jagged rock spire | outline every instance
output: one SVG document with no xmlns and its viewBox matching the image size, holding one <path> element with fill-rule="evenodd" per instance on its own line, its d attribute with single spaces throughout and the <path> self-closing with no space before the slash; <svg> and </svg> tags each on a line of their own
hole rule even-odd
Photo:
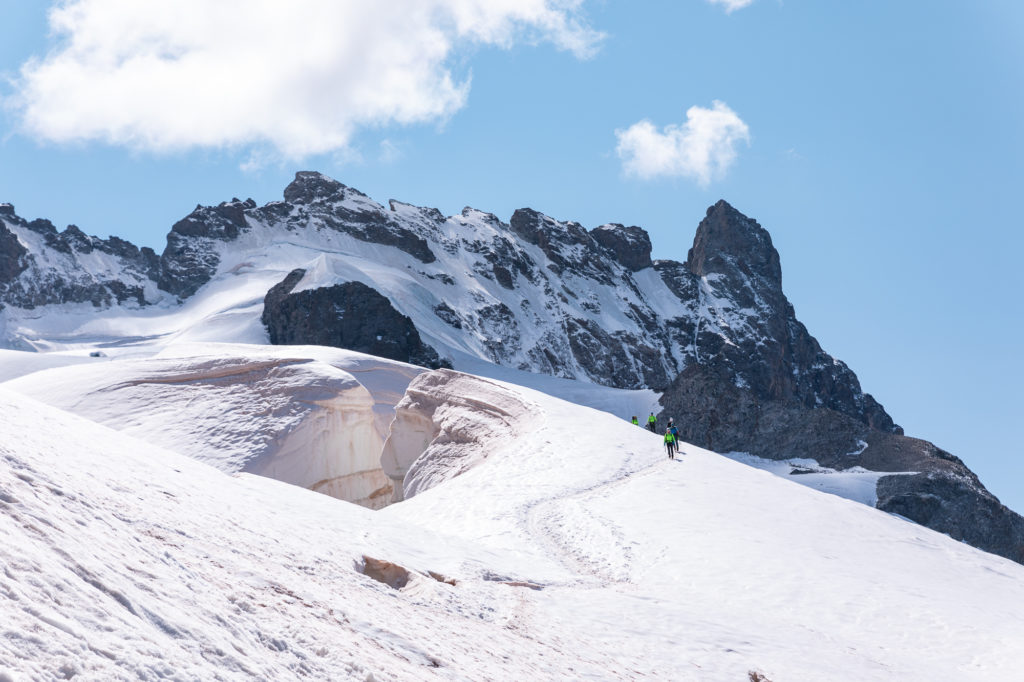
<svg viewBox="0 0 1024 682">
<path fill-rule="evenodd" d="M 311 204 L 321 200 L 333 198 L 341 199 L 347 186 L 321 173 L 313 171 L 301 171 L 296 173 L 295 179 L 284 189 L 284 200 L 293 204 Z"/>
<path fill-rule="evenodd" d="M 708 209 L 706 215 L 698 227 L 693 245 L 688 254 L 687 266 L 696 276 L 704 276 L 710 273 L 726 273 L 738 267 L 744 274 L 760 276 L 775 284 L 781 289 L 781 268 L 779 255 L 773 246 L 770 234 L 754 220 L 746 216 L 722 199 Z"/>
</svg>

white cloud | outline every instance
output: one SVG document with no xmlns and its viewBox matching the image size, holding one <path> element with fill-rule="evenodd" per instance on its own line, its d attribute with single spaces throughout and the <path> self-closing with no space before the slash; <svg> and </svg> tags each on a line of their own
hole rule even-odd
<svg viewBox="0 0 1024 682">
<path fill-rule="evenodd" d="M 713 4 L 724 6 L 727 13 L 730 13 L 734 11 L 748 6 L 753 3 L 754 0 L 707 0 Z"/>
<path fill-rule="evenodd" d="M 580 0 L 307 0 L 63 0 L 50 11 L 50 25 L 59 42 L 53 52 L 24 64 L 11 105 L 20 114 L 22 131 L 38 139 L 60 142 L 95 140 L 154 151 L 264 144 L 291 158 L 344 148 L 358 128 L 443 120 L 466 104 L 470 81 L 453 74 L 449 64 L 455 51 L 481 45 L 508 47 L 518 42 L 549 41 L 583 59 L 593 53 L 602 37 L 579 18 Z"/>
<path fill-rule="evenodd" d="M 736 146 L 741 142 L 750 142 L 749 127 L 724 102 L 714 101 L 711 109 L 694 106 L 687 110 L 685 123 L 681 125 L 668 125 L 661 132 L 649 120 L 643 120 L 624 130 L 615 130 L 618 141 L 616 150 L 626 174 L 649 180 L 661 176 L 678 176 L 692 178 L 705 187 L 714 179 L 721 178 L 737 156 Z"/>
</svg>

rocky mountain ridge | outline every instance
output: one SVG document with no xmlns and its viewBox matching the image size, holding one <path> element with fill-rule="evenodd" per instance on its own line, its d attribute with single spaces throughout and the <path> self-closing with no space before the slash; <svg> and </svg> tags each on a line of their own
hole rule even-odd
<svg viewBox="0 0 1024 682">
<path fill-rule="evenodd" d="M 783 291 L 780 258 L 766 229 L 722 200 L 713 205 L 700 223 L 686 262 L 652 260 L 650 236 L 640 227 L 609 224 L 590 229 L 524 207 L 507 221 L 470 207 L 453 216 L 392 200 L 386 208 L 362 193 L 316 172 L 300 172 L 284 192 L 284 199 L 259 206 L 250 199 L 199 207 L 172 227 L 161 256 L 119 240 L 90 239 L 71 227 L 59 234 L 49 223 L 19 219 L 9 204 L 0 205 L 0 304 L 16 309 L 84 301 L 96 308 L 171 305 L 201 294 L 207 286 L 228 286 L 237 274 L 258 270 L 273 278 L 264 290 L 261 318 L 270 342 L 342 345 L 431 366 L 456 365 L 466 356 L 524 370 L 623 388 L 652 388 L 662 393 L 663 414 L 675 416 L 687 441 L 723 452 L 736 450 L 776 459 L 807 457 L 838 469 L 861 466 L 877 471 L 916 473 L 882 478 L 877 505 L 1018 561 L 1024 559 L 1024 521 L 993 498 L 963 463 L 931 444 L 907 437 L 845 364 L 826 353 L 798 319 Z M 4 331 L 4 345 L 18 347 L 23 329 Z"/>
<path fill-rule="evenodd" d="M 129 304 L 144 305 L 158 297 L 156 282 L 161 268 L 159 259 L 153 250 L 147 247 L 139 248 L 125 240 L 115 237 L 104 240 L 84 234 L 76 225 L 69 225 L 62 233 L 47 219 L 25 220 L 17 215 L 13 205 L 4 202 L 0 207 L 0 309 L 6 305 L 32 310 L 40 306 L 87 302 L 97 307 Z"/>
</svg>

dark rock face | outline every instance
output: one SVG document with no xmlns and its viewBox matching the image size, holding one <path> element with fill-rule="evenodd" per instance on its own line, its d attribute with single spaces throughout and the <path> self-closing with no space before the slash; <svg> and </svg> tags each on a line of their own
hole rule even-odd
<svg viewBox="0 0 1024 682">
<path fill-rule="evenodd" d="M 608 224 L 593 229 L 590 233 L 594 240 L 602 246 L 611 251 L 617 261 L 632 271 L 638 271 L 653 265 L 651 258 L 652 245 L 646 231 L 636 226 L 625 227 L 620 224 Z"/>
<path fill-rule="evenodd" d="M 592 320 L 569 318 L 565 323 L 573 356 L 582 364 L 595 370 L 596 374 L 610 378 L 612 385 L 632 386 L 637 384 L 636 377 L 640 377 L 641 386 L 664 387 L 670 380 L 659 360 L 660 351 L 645 344 L 635 336 L 621 331 L 609 333 Z"/>
<path fill-rule="evenodd" d="M 265 299 L 262 320 L 269 332 L 271 343 L 281 345 L 319 345 L 343 348 L 432 368 L 450 367 L 450 363 L 440 358 L 435 350 L 423 343 L 411 319 L 395 310 L 387 299 L 375 290 L 359 282 L 353 282 L 292 293 L 294 288 L 306 273 L 303 269 L 293 271 L 280 283 L 269 290 Z"/>
<path fill-rule="evenodd" d="M 577 222 L 560 222 L 531 209 L 516 209 L 509 223 L 512 232 L 528 243 L 539 246 L 549 261 L 547 267 L 558 276 L 568 270 L 605 284 L 612 283 L 614 273 L 603 254 L 599 243 Z"/>
<path fill-rule="evenodd" d="M 772 243 L 770 234 L 755 221 L 742 214 L 722 199 L 707 210 L 706 216 L 699 225 L 693 245 L 688 254 L 687 263 L 691 272 L 699 277 L 712 273 L 725 273 L 738 268 L 744 275 L 765 279 L 781 291 L 781 266 L 779 256 Z"/>
<path fill-rule="evenodd" d="M 683 440 L 720 452 L 746 452 L 769 459 L 810 458 L 829 468 L 841 470 L 858 466 L 878 472 L 923 472 L 916 475 L 892 475 L 879 479 L 877 508 L 900 515 L 976 547 L 1024 563 L 1024 519 L 998 502 L 961 460 L 926 441 L 874 428 L 851 416 L 826 407 L 812 408 L 793 400 L 760 398 L 749 388 L 736 386 L 727 371 L 705 366 L 689 366 L 672 383 L 661 399 L 663 416 L 672 416 Z"/>
<path fill-rule="evenodd" d="M 462 323 L 456 311 L 449 306 L 446 302 L 442 301 L 439 305 L 434 306 L 433 310 L 435 314 L 449 325 L 456 329 L 462 329 Z"/>
<path fill-rule="evenodd" d="M 249 199 L 244 202 L 234 199 L 214 207 L 197 206 L 188 216 L 175 223 L 167 237 L 167 244 L 160 258 L 160 273 L 158 281 L 160 288 L 182 298 L 191 296 L 216 273 L 220 260 L 217 244 L 234 240 L 247 229 L 246 212 L 255 208 L 255 202 Z"/>
<path fill-rule="evenodd" d="M 343 200 L 346 187 L 342 184 L 320 173 L 308 171 L 301 171 L 296 173 L 295 179 L 284 189 L 284 199 L 286 203 L 309 205 L 317 203 Z"/>
<path fill-rule="evenodd" d="M 0 287 L 14 279 L 28 267 L 24 260 L 28 252 L 20 243 L 16 236 L 10 231 L 4 223 L 0 220 Z"/>
<path fill-rule="evenodd" d="M 17 216 L 11 204 L 1 204 L 0 212 L 0 304 L 26 309 L 33 309 L 43 305 L 87 302 L 97 307 L 126 303 L 146 305 L 145 290 L 159 264 L 152 249 L 141 249 L 116 236 L 105 240 L 87 235 L 73 224 L 60 233 L 49 220 L 41 219 L 27 221 Z M 96 271 L 87 264 L 95 251 L 114 256 L 116 271 L 104 266 Z M 51 253 L 40 260 L 20 242 L 16 231 L 30 241 L 41 242 Z"/>
<path fill-rule="evenodd" d="M 870 395 L 864 393 L 855 375 L 845 364 L 828 355 L 795 317 L 795 312 L 782 291 L 780 259 L 768 233 L 755 221 L 740 213 L 722 200 L 709 209 L 698 229 L 685 267 L 670 263 L 655 263 L 667 286 L 683 300 L 694 300 L 708 313 L 694 325 L 692 364 L 710 367 L 718 377 L 750 390 L 759 401 L 775 400 L 795 402 L 810 408 L 824 407 L 846 414 L 871 427 L 900 434 L 902 430 Z"/>
<path fill-rule="evenodd" d="M 913 475 L 899 475 L 883 477 L 877 482 L 878 508 L 884 511 L 897 514 L 978 548 L 1024 564 L 1024 518 L 1008 509 L 978 483 L 973 474 L 964 475 L 942 472 L 930 472 Z"/>
<path fill-rule="evenodd" d="M 673 381 L 662 397 L 663 414 L 673 417 L 683 439 L 719 452 L 743 451 L 770 459 L 809 457 L 830 468 L 841 469 L 859 466 L 876 471 L 906 471 L 924 467 L 945 471 L 964 466 L 959 460 L 924 441 L 873 428 L 853 417 L 825 407 L 810 408 L 794 400 L 761 399 L 748 388 L 736 386 L 727 375 L 709 367 L 689 366 Z"/>
</svg>

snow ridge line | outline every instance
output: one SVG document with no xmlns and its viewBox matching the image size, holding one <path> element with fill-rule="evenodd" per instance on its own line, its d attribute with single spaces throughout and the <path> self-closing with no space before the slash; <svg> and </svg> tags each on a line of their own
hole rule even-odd
<svg viewBox="0 0 1024 682">
<path fill-rule="evenodd" d="M 266 368 L 281 367 L 314 363 L 319 361 L 311 358 L 282 358 L 266 360 L 246 361 L 239 363 L 234 363 L 219 369 L 204 370 L 202 369 L 175 375 L 169 378 L 162 378 L 158 376 L 146 377 L 116 384 L 110 387 L 112 391 L 127 387 L 148 384 L 180 384 L 229 378 L 263 370 Z"/>
</svg>

